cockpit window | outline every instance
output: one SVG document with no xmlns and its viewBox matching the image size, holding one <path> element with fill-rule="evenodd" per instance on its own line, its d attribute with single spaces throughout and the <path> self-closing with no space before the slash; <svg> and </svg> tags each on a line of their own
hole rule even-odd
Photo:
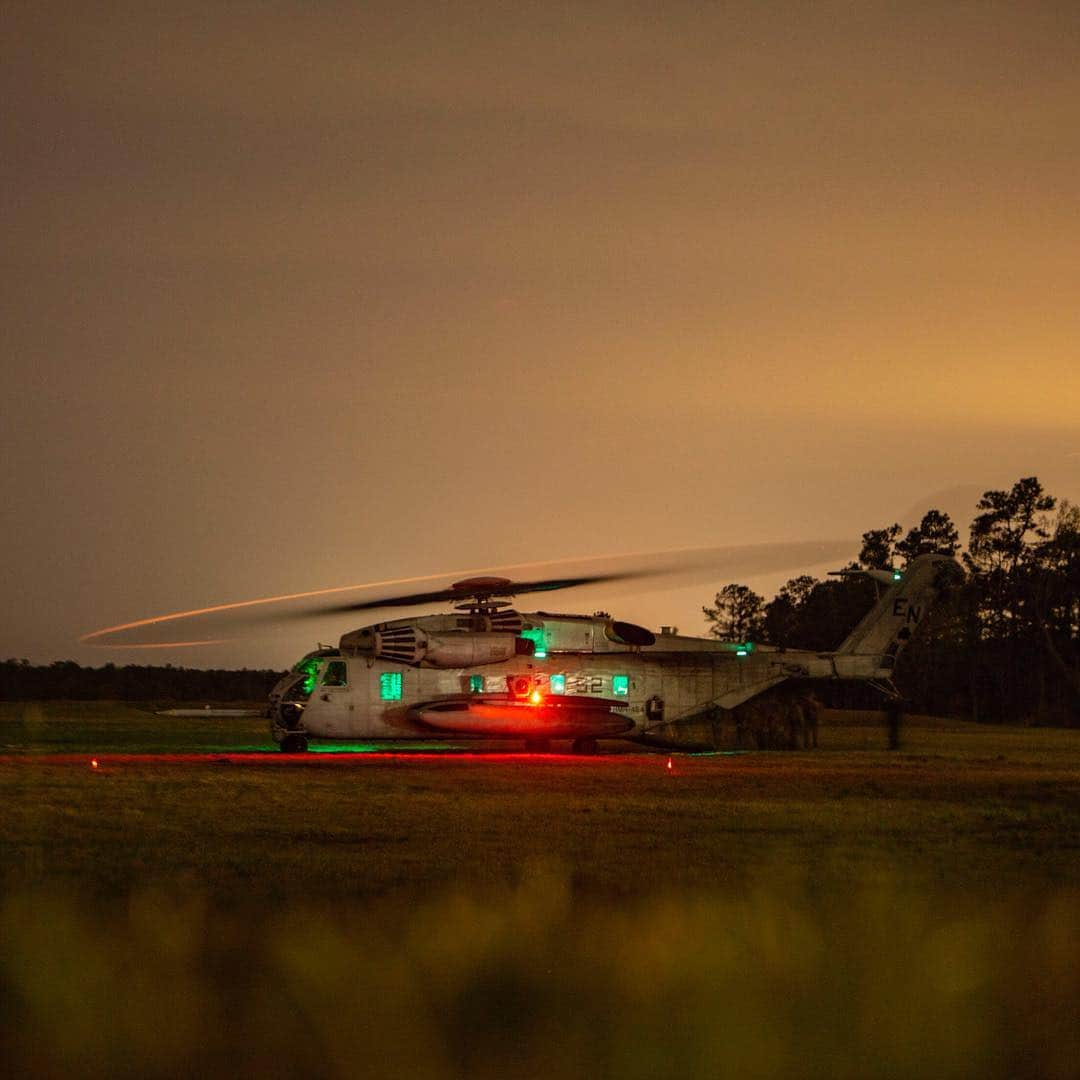
<svg viewBox="0 0 1080 1080">
<path fill-rule="evenodd" d="M 293 670 L 305 677 L 302 682 L 303 692 L 306 695 L 310 695 L 314 689 L 318 672 L 319 661 L 313 657 L 307 657 L 300 661 Z"/>
<path fill-rule="evenodd" d="M 307 673 L 310 671 L 316 670 L 320 659 L 328 657 L 339 657 L 341 654 L 339 649 L 335 648 L 326 647 L 308 653 L 303 657 L 293 666 L 292 671 L 300 673 Z"/>
<path fill-rule="evenodd" d="M 347 668 L 344 661 L 331 661 L 327 666 L 324 673 L 322 681 L 322 686 L 335 687 L 344 687 L 347 683 Z"/>
</svg>

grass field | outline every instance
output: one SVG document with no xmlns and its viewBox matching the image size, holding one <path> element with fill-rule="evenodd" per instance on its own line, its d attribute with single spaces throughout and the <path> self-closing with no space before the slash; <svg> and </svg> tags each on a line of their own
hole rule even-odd
<svg viewBox="0 0 1080 1080">
<path fill-rule="evenodd" d="M 0 1053 L 18 1075 L 283 1075 L 472 1076 L 1077 1076 L 1080 1059 L 1080 731 L 985 728 L 929 719 L 907 724 L 902 751 L 888 752 L 880 723 L 826 714 L 819 751 L 673 757 L 625 752 L 584 759 L 497 754 L 244 755 L 270 746 L 260 720 L 167 720 L 120 705 L 0 707 L 0 789 L 3 799 L 0 983 L 5 1000 Z M 116 758 L 141 752 L 175 755 L 152 761 Z"/>
</svg>

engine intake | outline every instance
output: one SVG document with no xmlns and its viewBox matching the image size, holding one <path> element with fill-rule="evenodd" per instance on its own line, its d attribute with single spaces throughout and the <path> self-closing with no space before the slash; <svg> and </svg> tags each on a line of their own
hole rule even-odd
<svg viewBox="0 0 1080 1080">
<path fill-rule="evenodd" d="M 471 631 L 427 632 L 413 626 L 394 626 L 380 629 L 366 628 L 343 635 L 340 643 L 342 652 L 349 656 L 366 655 L 404 665 L 440 668 L 460 668 L 499 663 L 521 655 L 533 655 L 534 643 L 509 632 Z"/>
<path fill-rule="evenodd" d="M 655 645 L 656 637 L 651 631 L 638 625 L 613 619 L 609 619 L 605 624 L 604 633 L 608 640 L 618 644 L 641 647 Z"/>
</svg>

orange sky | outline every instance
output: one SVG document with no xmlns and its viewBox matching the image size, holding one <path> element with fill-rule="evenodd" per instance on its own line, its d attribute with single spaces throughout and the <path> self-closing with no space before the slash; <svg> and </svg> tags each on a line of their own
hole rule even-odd
<svg viewBox="0 0 1080 1080">
<path fill-rule="evenodd" d="M 104 11 L 47 3 L 8 7 L 0 61 L 3 353 L 6 399 L 0 438 L 6 530 L 0 657 L 103 659 L 75 640 L 96 627 L 227 601 L 480 566 L 673 547 L 855 536 L 937 498 L 967 526 L 977 492 L 1037 473 L 1057 496 L 1080 497 L 1080 65 L 1080 11 L 1075 4 L 490 4 L 107 4 Z M 289 625 L 264 638 L 159 658 L 210 664 L 282 665 L 309 646 L 311 633 Z M 618 596 L 624 618 L 696 628 L 710 589 Z M 566 598 L 590 609 L 604 597 Z"/>
</svg>

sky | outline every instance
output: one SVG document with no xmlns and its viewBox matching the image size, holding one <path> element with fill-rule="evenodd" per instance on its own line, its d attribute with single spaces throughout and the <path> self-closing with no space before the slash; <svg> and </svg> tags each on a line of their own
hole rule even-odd
<svg viewBox="0 0 1080 1080">
<path fill-rule="evenodd" d="M 1073 3 L 567 4 L 112 3 L 99 5 L 6 3 L 0 54 L 0 191 L 3 199 L 0 470 L 5 517 L 0 658 L 280 667 L 352 625 L 270 625 L 202 649 L 100 650 L 77 640 L 96 628 L 211 604 L 358 583 L 612 553 L 852 538 L 939 504 L 966 532 L 979 492 L 1037 474 L 1052 494 L 1080 501 L 1080 8 Z M 560 595 L 562 611 L 613 606 L 620 618 L 703 631 L 700 606 L 734 576 L 769 594 L 788 577 L 825 567 L 779 564 L 683 588 Z"/>
</svg>

